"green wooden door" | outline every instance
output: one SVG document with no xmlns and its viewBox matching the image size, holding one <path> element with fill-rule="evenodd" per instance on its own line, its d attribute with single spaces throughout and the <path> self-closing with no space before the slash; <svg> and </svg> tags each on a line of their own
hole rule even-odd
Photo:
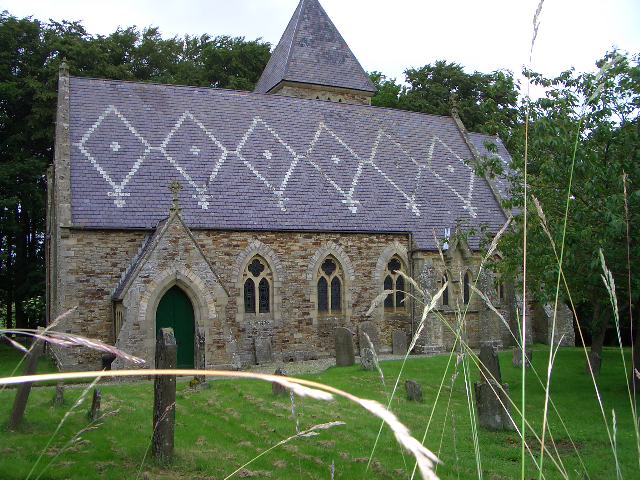
<svg viewBox="0 0 640 480">
<path fill-rule="evenodd" d="M 173 328 L 177 346 L 177 368 L 194 368 L 194 314 L 193 307 L 189 298 L 179 287 L 174 286 L 163 296 L 157 308 L 156 315 L 156 334 L 158 334 L 161 328 Z"/>
</svg>

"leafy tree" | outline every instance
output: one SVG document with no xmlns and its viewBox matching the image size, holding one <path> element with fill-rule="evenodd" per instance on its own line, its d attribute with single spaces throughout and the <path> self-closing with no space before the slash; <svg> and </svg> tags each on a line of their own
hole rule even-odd
<svg viewBox="0 0 640 480">
<path fill-rule="evenodd" d="M 616 280 L 619 307 L 624 318 L 629 318 L 629 295 L 636 306 L 640 295 L 640 284 L 636 272 L 632 272 L 631 292 L 627 287 L 627 231 L 623 177 L 627 175 L 630 253 L 630 268 L 640 264 L 640 141 L 640 56 L 621 55 L 612 51 L 597 63 L 603 74 L 564 72 L 555 78 L 547 79 L 536 73 L 528 72 L 533 84 L 545 87 L 546 96 L 530 104 L 528 184 L 530 193 L 538 199 L 545 215 L 550 241 L 534 204 L 529 197 L 528 260 L 528 280 L 533 295 L 541 301 L 554 300 L 558 270 L 557 260 L 562 242 L 567 191 L 573 163 L 573 178 L 568 213 L 563 266 L 574 302 L 579 306 L 581 324 L 592 337 L 592 351 L 600 353 L 612 310 L 601 278 L 602 270 L 599 254 L 601 249 Z M 515 222 L 516 227 L 505 237 L 502 246 L 506 258 L 501 267 L 505 274 L 517 277 L 521 273 L 523 232 L 521 212 Z M 514 168 L 517 173 L 511 205 L 523 211 L 523 158 L 515 155 Z M 561 287 L 561 299 L 567 300 Z"/>
<path fill-rule="evenodd" d="M 0 16 L 0 301 L 6 326 L 28 327 L 43 322 L 41 302 L 44 292 L 46 168 L 53 161 L 54 127 L 58 70 L 61 60 L 66 57 L 72 75 L 241 89 L 252 89 L 269 59 L 270 45 L 259 40 L 247 41 L 243 38 L 201 36 L 163 39 L 158 28 L 151 28 L 141 31 L 135 28 L 120 29 L 107 36 L 92 36 L 77 22 L 43 22 L 30 18 L 17 19 L 5 11 Z"/>
</svg>

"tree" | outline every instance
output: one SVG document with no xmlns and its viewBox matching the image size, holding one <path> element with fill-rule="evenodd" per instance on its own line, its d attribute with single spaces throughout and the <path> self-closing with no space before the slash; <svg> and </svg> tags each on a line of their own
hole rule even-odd
<svg viewBox="0 0 640 480">
<path fill-rule="evenodd" d="M 270 45 L 259 40 L 247 41 L 243 38 L 201 36 L 163 39 L 158 28 L 151 28 L 141 31 L 135 28 L 120 29 L 108 36 L 92 36 L 77 22 L 56 22 L 44 23 L 31 18 L 17 19 L 5 11 L 0 16 L 0 301 L 6 326 L 24 328 L 43 323 L 45 213 L 46 199 L 46 169 L 53 159 L 54 131 L 58 69 L 62 59 L 66 58 L 72 75 L 252 90 L 269 58 Z"/>
<path fill-rule="evenodd" d="M 601 277 L 602 269 L 599 254 L 601 249 L 616 281 L 618 301 L 623 318 L 629 318 L 629 304 L 636 305 L 640 294 L 640 282 L 634 274 L 630 292 L 627 287 L 627 231 L 623 177 L 627 176 L 631 268 L 640 263 L 640 136 L 640 56 L 621 55 L 612 51 L 597 63 L 602 69 L 599 75 L 568 71 L 551 80 L 532 72 L 527 72 L 533 84 L 545 87 L 546 96 L 530 104 L 528 183 L 531 195 L 538 199 L 546 218 L 545 226 L 530 196 L 528 207 L 528 280 L 532 295 L 543 302 L 552 301 L 555 296 L 558 267 L 556 255 L 560 255 L 569 181 L 573 164 L 573 176 L 566 230 L 563 267 L 574 303 L 579 307 L 581 325 L 592 337 L 592 352 L 601 353 L 605 333 L 611 319 L 612 309 Z M 524 207 L 523 157 L 515 156 L 513 168 L 517 172 L 512 200 L 508 206 L 517 207 L 520 211 L 513 230 L 506 235 L 502 243 L 505 259 L 500 268 L 514 278 L 521 274 L 523 231 L 521 218 Z M 568 299 L 561 287 L 561 300 Z"/>
</svg>

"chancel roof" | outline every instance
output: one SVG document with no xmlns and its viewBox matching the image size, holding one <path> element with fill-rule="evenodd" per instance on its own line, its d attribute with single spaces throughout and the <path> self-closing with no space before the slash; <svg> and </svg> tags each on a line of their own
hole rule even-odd
<svg viewBox="0 0 640 480">
<path fill-rule="evenodd" d="M 267 93 L 283 81 L 310 84 L 363 91 L 375 93 L 375 87 L 351 50 L 323 8 L 317 0 L 301 0 L 280 41 L 273 52 L 269 62 L 256 86 L 255 91 L 259 93 Z"/>
<path fill-rule="evenodd" d="M 70 78 L 70 111 L 72 219 L 74 226 L 103 229 L 152 229 L 168 214 L 172 198 L 168 185 L 175 181 L 181 182 L 180 202 L 186 224 L 193 229 L 215 229 L 272 231 L 411 232 L 419 249 L 435 249 L 434 235 L 441 240 L 445 228 L 477 228 L 485 226 L 496 232 L 506 219 L 486 180 L 476 176 L 467 164 L 473 155 L 452 118 L 396 110 L 225 90 L 78 78 Z M 470 247 L 477 248 L 477 239 L 472 239 Z"/>
</svg>

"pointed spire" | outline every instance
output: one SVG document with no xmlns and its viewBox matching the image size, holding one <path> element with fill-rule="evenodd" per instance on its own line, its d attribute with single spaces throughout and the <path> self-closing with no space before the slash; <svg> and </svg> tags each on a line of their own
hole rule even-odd
<svg viewBox="0 0 640 480">
<path fill-rule="evenodd" d="M 376 89 L 366 73 L 321 5 L 318 0 L 301 0 L 279 43 L 275 49 L 268 64 L 254 90 L 259 93 L 268 93 L 283 82 L 289 82 L 323 86 L 371 93 L 375 93 Z"/>
</svg>

